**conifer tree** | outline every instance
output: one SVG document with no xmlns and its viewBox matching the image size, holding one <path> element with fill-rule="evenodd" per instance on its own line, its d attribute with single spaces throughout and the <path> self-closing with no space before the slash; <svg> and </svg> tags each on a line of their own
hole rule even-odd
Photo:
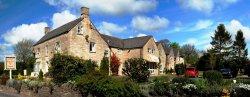
<svg viewBox="0 0 250 97">
<path fill-rule="evenodd" d="M 236 61 L 237 59 L 238 66 L 239 64 L 239 69 L 243 69 L 244 65 L 246 64 L 247 58 L 247 52 L 245 38 L 243 35 L 243 33 L 240 29 L 238 32 L 237 30 L 237 33 L 235 37 L 235 41 L 233 43 L 233 57 Z"/>
<path fill-rule="evenodd" d="M 224 60 L 225 59 L 229 58 L 229 56 L 231 45 L 232 42 L 230 33 L 227 31 L 224 25 L 225 24 L 220 24 L 217 28 L 217 30 L 215 30 L 215 33 L 213 37 L 212 38 L 212 42 L 210 44 L 212 45 L 212 49 L 211 49 L 214 53 L 216 57 L 216 64 L 218 65 L 222 65 L 222 63 Z"/>
</svg>

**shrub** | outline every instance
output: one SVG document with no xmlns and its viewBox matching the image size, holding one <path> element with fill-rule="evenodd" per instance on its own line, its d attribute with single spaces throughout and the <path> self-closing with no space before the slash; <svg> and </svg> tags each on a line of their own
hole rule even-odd
<svg viewBox="0 0 250 97">
<path fill-rule="evenodd" d="M 9 78 L 5 73 L 3 75 L 2 73 L 1 80 L 1 85 L 6 85 L 6 83 Z"/>
<path fill-rule="evenodd" d="M 22 83 L 22 82 L 18 80 L 11 79 L 7 81 L 6 85 L 10 87 L 12 87 L 16 89 L 18 94 L 19 94 L 21 89 Z"/>
<path fill-rule="evenodd" d="M 232 97 L 248 97 L 246 96 L 250 95 L 250 85 L 249 84 L 245 84 L 241 83 L 239 84 L 238 84 L 235 86 L 234 86 L 232 91 L 231 94 Z"/>
<path fill-rule="evenodd" d="M 203 78 L 208 80 L 209 83 L 214 84 L 219 84 L 223 81 L 223 77 L 221 73 L 217 71 L 211 70 L 207 71 L 203 73 Z"/>
<path fill-rule="evenodd" d="M 116 53 L 113 53 L 111 57 L 111 61 L 110 66 L 112 74 L 113 75 L 118 75 L 119 67 L 121 63 L 119 58 L 114 54 Z"/>
<path fill-rule="evenodd" d="M 184 77 L 177 77 L 172 79 L 172 83 L 177 83 L 182 85 L 189 84 L 193 84 L 194 82 L 194 81 L 188 78 Z"/>
<path fill-rule="evenodd" d="M 184 93 L 190 96 L 198 95 L 198 89 L 196 85 L 194 84 L 187 84 L 183 86 L 182 85 L 182 89 Z"/>
<path fill-rule="evenodd" d="M 153 85 L 153 90 L 154 94 L 156 94 L 156 96 L 168 96 L 169 97 L 170 96 L 171 97 L 171 91 L 170 93 L 171 89 L 170 84 L 167 80 L 166 82 L 166 79 L 160 78 L 156 78 L 155 80 L 154 78 Z M 150 94 L 152 95 L 153 93 L 151 92 Z"/>
<path fill-rule="evenodd" d="M 49 73 L 51 77 L 52 77 L 54 82 L 59 84 L 64 83 L 70 80 L 74 80 L 75 77 L 80 75 L 85 74 L 89 72 L 91 72 L 95 70 L 95 67 L 97 67 L 96 62 L 89 60 L 86 61 L 81 59 L 77 57 L 74 57 L 69 55 L 55 54 L 53 58 L 51 60 L 51 67 L 49 69 Z"/>
<path fill-rule="evenodd" d="M 148 81 L 148 80 L 150 73 L 148 69 L 150 68 L 148 66 L 149 64 L 150 63 L 145 60 L 141 58 L 131 58 L 133 59 L 129 59 L 125 61 L 124 66 L 125 64 L 123 71 L 124 75 L 128 76 L 131 79 L 135 81 L 141 83 L 139 82 L 144 82 Z"/>
<path fill-rule="evenodd" d="M 103 57 L 103 59 L 101 61 L 100 68 L 100 72 L 106 75 L 109 75 L 109 59 L 107 57 Z"/>
<path fill-rule="evenodd" d="M 40 78 L 38 79 L 42 81 L 43 79 L 43 73 L 41 69 L 39 72 L 38 78 Z"/>
<path fill-rule="evenodd" d="M 175 67 L 175 71 L 177 75 L 183 75 L 185 72 L 185 68 L 186 68 L 184 64 L 182 63 L 180 64 L 176 64 Z"/>
<path fill-rule="evenodd" d="M 139 86 L 134 83 L 129 81 L 124 81 L 119 79 L 111 78 L 113 77 L 103 75 L 99 72 L 94 72 L 87 74 L 82 76 L 82 77 L 77 78 L 76 83 L 77 86 L 84 97 L 89 95 L 89 94 L 93 96 L 94 97 L 141 97 L 142 95 L 141 90 L 140 92 Z"/>
<path fill-rule="evenodd" d="M 165 74 L 173 73 L 174 71 L 172 68 L 171 69 L 167 69 L 163 70 L 165 71 Z"/>
</svg>

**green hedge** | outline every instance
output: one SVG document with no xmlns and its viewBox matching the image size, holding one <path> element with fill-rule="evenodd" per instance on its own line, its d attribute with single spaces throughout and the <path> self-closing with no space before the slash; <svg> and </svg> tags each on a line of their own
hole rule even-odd
<svg viewBox="0 0 250 97">
<path fill-rule="evenodd" d="M 207 80 L 208 80 L 209 83 L 214 84 L 218 84 L 222 83 L 223 79 L 223 75 L 218 71 L 212 70 L 208 70 L 210 71 L 205 71 L 203 74 L 203 78 Z"/>
<path fill-rule="evenodd" d="M 81 92 L 83 97 L 88 97 L 86 96 L 91 95 L 94 97 L 141 97 L 143 96 L 138 85 L 134 83 L 129 81 L 125 81 L 120 79 L 114 78 L 111 76 L 106 76 L 97 71 L 98 72 L 93 72 L 82 76 L 78 78 L 77 77 L 76 84 L 77 86 Z"/>
<path fill-rule="evenodd" d="M 97 66 L 96 62 L 89 60 L 84 60 L 77 57 L 75 57 L 68 55 L 59 54 L 55 54 L 53 58 L 51 60 L 51 67 L 49 69 L 49 74 L 53 79 L 54 82 L 58 84 L 66 83 L 68 81 L 73 80 L 76 78 L 74 77 L 80 76 L 87 73 L 94 71 Z"/>
</svg>

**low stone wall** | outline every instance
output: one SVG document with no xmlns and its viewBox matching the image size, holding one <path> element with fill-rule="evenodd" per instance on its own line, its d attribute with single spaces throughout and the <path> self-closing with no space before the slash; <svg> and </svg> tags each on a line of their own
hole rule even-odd
<svg viewBox="0 0 250 97">
<path fill-rule="evenodd" d="M 49 87 L 45 86 L 44 86 L 39 89 L 38 90 L 37 94 L 36 91 L 32 90 L 29 89 L 26 85 L 22 85 L 21 88 L 19 95 L 17 91 L 17 90 L 11 87 L 6 86 L 4 85 L 0 85 L 0 88 L 1 92 L 9 94 L 17 94 L 21 97 L 82 97 L 80 93 L 73 85 L 68 84 L 64 84 L 60 86 L 54 86 L 53 89 L 52 93 L 51 90 Z"/>
</svg>

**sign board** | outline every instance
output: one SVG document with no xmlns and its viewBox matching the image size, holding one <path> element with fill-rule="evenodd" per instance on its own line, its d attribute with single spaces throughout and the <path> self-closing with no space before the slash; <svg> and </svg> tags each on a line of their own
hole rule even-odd
<svg viewBox="0 0 250 97">
<path fill-rule="evenodd" d="M 16 70 L 16 57 L 14 56 L 6 56 L 5 59 L 5 70 Z"/>
</svg>

